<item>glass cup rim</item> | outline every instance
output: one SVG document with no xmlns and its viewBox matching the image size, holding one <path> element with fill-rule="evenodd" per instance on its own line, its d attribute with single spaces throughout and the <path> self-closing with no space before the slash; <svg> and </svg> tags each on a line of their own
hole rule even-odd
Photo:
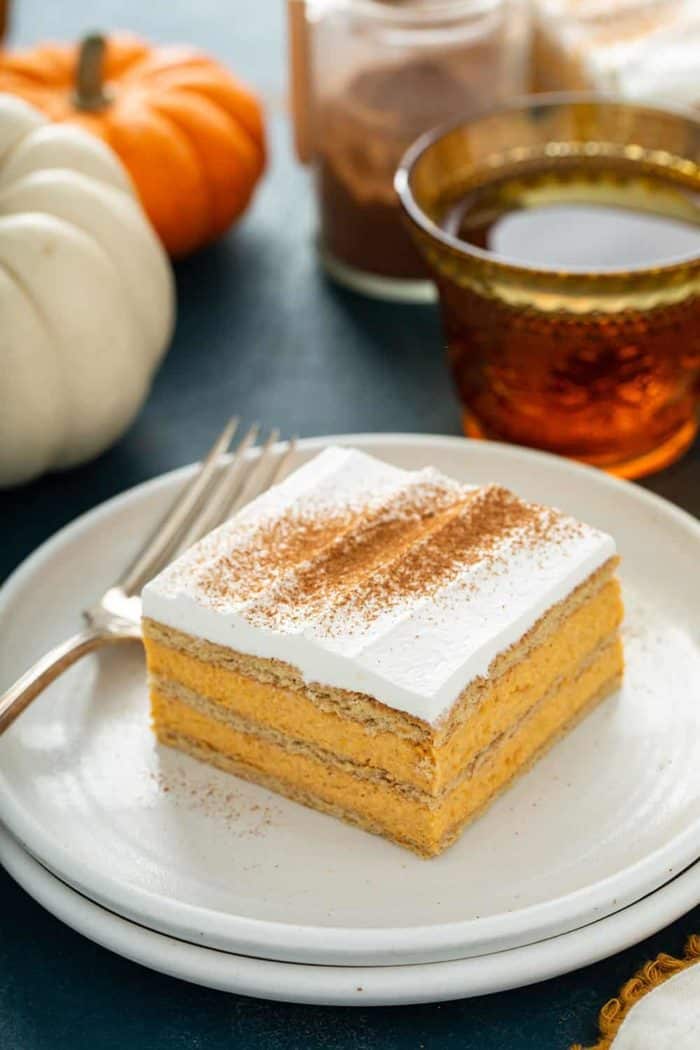
<svg viewBox="0 0 700 1050">
<path fill-rule="evenodd" d="M 426 24 L 439 23 L 448 24 L 467 15 L 479 15 L 488 14 L 504 6 L 509 0 L 439 0 L 431 7 L 414 7 L 388 3 L 384 0 L 338 0 L 339 5 L 344 7 L 353 14 L 390 25 L 412 26 L 418 28 Z"/>
<path fill-rule="evenodd" d="M 546 277 L 569 275 L 573 277 L 613 277 L 636 273 L 664 272 L 700 260 L 700 249 L 659 264 L 641 264 L 636 266 L 595 268 L 568 266 L 564 268 L 538 266 L 510 259 L 506 256 L 471 245 L 448 233 L 430 219 L 413 194 L 411 179 L 414 168 L 423 155 L 440 140 L 453 132 L 488 118 L 532 108 L 550 108 L 566 105 L 585 105 L 596 104 L 620 107 L 638 112 L 676 117 L 700 128 L 700 117 L 696 111 L 683 106 L 649 104 L 642 100 L 634 101 L 613 93 L 587 92 L 551 92 L 518 96 L 506 103 L 480 110 L 466 118 L 459 118 L 433 127 L 417 138 L 402 156 L 394 177 L 394 188 L 403 209 L 409 220 L 426 235 L 461 256 L 478 260 L 510 274 L 536 275 Z"/>
</svg>

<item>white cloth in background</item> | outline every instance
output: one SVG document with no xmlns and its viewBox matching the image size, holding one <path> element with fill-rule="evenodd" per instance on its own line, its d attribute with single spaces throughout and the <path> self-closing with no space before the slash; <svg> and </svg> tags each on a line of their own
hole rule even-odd
<svg viewBox="0 0 700 1050">
<path fill-rule="evenodd" d="M 612 1050 L 698 1050 L 700 1046 L 700 963 L 696 963 L 667 980 L 645 996 L 633 1007 L 621 1026 L 612 1046 Z"/>
</svg>

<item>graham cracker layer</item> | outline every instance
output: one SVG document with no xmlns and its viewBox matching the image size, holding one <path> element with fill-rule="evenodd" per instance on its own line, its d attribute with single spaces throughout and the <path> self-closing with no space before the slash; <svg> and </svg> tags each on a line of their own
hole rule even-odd
<svg viewBox="0 0 700 1050">
<path fill-rule="evenodd" d="M 428 751 L 422 746 L 416 747 L 408 762 L 400 762 L 391 750 L 392 740 L 378 752 L 376 735 L 370 740 L 360 739 L 354 748 L 348 748 L 348 734 L 357 730 L 354 725 L 333 725 L 334 733 L 323 736 L 303 731 L 309 728 L 299 720 L 283 731 L 255 718 L 255 706 L 250 712 L 251 717 L 242 716 L 235 706 L 218 702 L 174 680 L 151 674 L 150 681 L 154 704 L 176 701 L 242 733 L 256 736 L 289 750 L 314 756 L 324 763 L 347 769 L 360 778 L 392 784 L 412 797 L 438 798 L 466 776 L 495 741 L 517 730 L 525 717 L 538 705 L 546 702 L 566 678 L 567 673 L 545 678 L 537 673 L 540 669 L 532 658 L 523 663 L 536 665 L 512 668 L 504 677 L 519 669 L 525 672 L 516 683 L 519 688 L 495 695 L 498 702 L 487 704 L 473 715 L 477 725 L 467 741 L 469 746 L 457 748 L 457 734 L 440 750 Z M 606 621 L 596 623 L 596 641 L 594 646 L 584 645 L 577 659 L 564 664 L 569 677 L 581 673 L 598 655 L 601 650 L 614 643 L 616 623 L 613 619 L 601 639 L 599 635 Z M 574 637 L 579 630 L 579 610 L 568 620 Z M 557 650 L 552 654 L 537 652 L 549 656 L 548 665 L 556 664 Z M 273 700 L 279 699 L 275 690 Z"/>
<path fill-rule="evenodd" d="M 312 806 L 384 835 L 426 856 L 437 854 L 454 839 L 463 825 L 471 819 L 576 718 L 615 687 L 622 671 L 622 654 L 618 638 L 603 647 L 584 668 L 569 676 L 523 719 L 517 729 L 496 741 L 455 785 L 437 798 L 400 789 L 390 783 L 356 776 L 352 770 L 328 764 L 315 755 L 286 748 L 279 744 L 233 728 L 177 700 L 153 694 L 154 727 L 160 741 Z"/>
<path fill-rule="evenodd" d="M 414 741 L 423 740 L 437 747 L 449 738 L 476 705 L 483 701 L 492 684 L 510 667 L 524 659 L 531 650 L 545 641 L 575 609 L 587 602 L 613 575 L 619 559 L 611 558 L 565 599 L 551 607 L 520 640 L 493 659 L 486 675 L 473 680 L 456 700 L 446 717 L 437 725 L 433 726 L 404 712 L 390 707 L 369 695 L 331 687 L 324 683 L 305 682 L 296 667 L 279 660 L 262 658 L 236 651 L 176 630 L 151 619 L 143 619 L 143 633 L 150 668 L 151 655 L 161 651 L 156 646 L 187 654 L 201 662 L 306 696 L 319 710 L 332 712 L 350 720 L 364 723 L 372 731 L 385 731 Z M 158 661 L 154 660 L 155 673 L 162 673 Z M 617 600 L 621 612 L 619 593 Z"/>
<path fill-rule="evenodd" d="M 617 580 L 604 580 L 587 602 L 577 602 L 569 615 L 559 621 L 559 630 L 551 630 L 518 662 L 513 662 L 496 678 L 490 680 L 455 731 L 445 740 L 437 730 L 431 738 L 417 740 L 395 735 L 391 729 L 352 719 L 328 705 L 321 707 L 301 691 L 261 682 L 234 669 L 198 659 L 189 653 L 172 649 L 152 640 L 146 642 L 152 687 L 156 692 L 192 703 L 193 697 L 218 709 L 220 718 L 252 726 L 256 731 L 276 733 L 405 784 L 437 795 L 497 737 L 515 725 L 533 707 L 561 676 L 576 670 L 617 630 L 622 611 Z"/>
</svg>

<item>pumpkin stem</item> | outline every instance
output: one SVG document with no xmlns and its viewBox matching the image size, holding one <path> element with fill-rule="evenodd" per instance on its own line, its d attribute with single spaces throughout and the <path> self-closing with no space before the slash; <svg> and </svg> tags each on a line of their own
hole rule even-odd
<svg viewBox="0 0 700 1050">
<path fill-rule="evenodd" d="M 105 89 L 103 77 L 103 65 L 105 46 L 105 38 L 99 34 L 90 34 L 83 39 L 80 45 L 77 64 L 74 98 L 74 103 L 78 109 L 90 112 L 97 112 L 108 106 L 111 101 L 111 96 Z"/>
</svg>

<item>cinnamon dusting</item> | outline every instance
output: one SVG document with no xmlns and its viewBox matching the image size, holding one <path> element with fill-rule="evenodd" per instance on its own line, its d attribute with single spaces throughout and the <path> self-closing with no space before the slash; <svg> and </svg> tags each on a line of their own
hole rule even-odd
<svg viewBox="0 0 700 1050">
<path fill-rule="evenodd" d="M 544 541 L 546 529 L 541 519 L 540 508 L 525 503 L 503 487 L 491 485 L 478 490 L 461 503 L 432 530 L 392 563 L 391 571 L 383 575 L 372 575 L 339 606 L 373 617 L 399 602 L 431 596 L 469 566 L 486 563 L 491 571 L 496 571 L 504 543 L 514 537 L 519 544 L 533 545 Z"/>
<path fill-rule="evenodd" d="M 358 514 L 350 512 L 311 516 L 288 511 L 281 517 L 258 526 L 243 545 L 237 546 L 229 553 L 219 555 L 212 563 L 204 563 L 197 575 L 197 587 L 211 603 L 224 602 L 243 589 L 249 598 L 279 572 L 288 571 L 311 558 L 353 527 Z"/>
<path fill-rule="evenodd" d="M 337 533 L 324 548 L 300 563 L 259 600 L 247 613 L 253 623 L 280 628 L 316 618 L 328 633 L 347 629 L 350 623 L 367 624 L 398 604 L 430 597 L 471 566 L 484 565 L 493 573 L 502 567 L 506 545 L 509 550 L 533 549 L 551 542 L 562 527 L 558 513 L 526 503 L 501 486 L 493 485 L 476 490 L 442 489 L 437 486 L 419 487 L 372 511 L 357 517 L 352 525 Z"/>
<path fill-rule="evenodd" d="M 398 605 L 431 597 L 459 576 L 468 591 L 470 566 L 493 573 L 507 572 L 508 555 L 527 549 L 537 553 L 582 527 L 551 509 L 524 502 L 504 487 L 494 484 L 473 490 L 427 471 L 407 483 L 364 500 L 364 505 L 334 505 L 333 499 L 317 506 L 313 501 L 292 506 L 268 520 L 244 522 L 223 542 L 189 566 L 197 591 L 208 605 L 222 609 L 243 603 L 250 623 L 286 631 L 313 621 L 327 634 L 365 626 Z"/>
</svg>

